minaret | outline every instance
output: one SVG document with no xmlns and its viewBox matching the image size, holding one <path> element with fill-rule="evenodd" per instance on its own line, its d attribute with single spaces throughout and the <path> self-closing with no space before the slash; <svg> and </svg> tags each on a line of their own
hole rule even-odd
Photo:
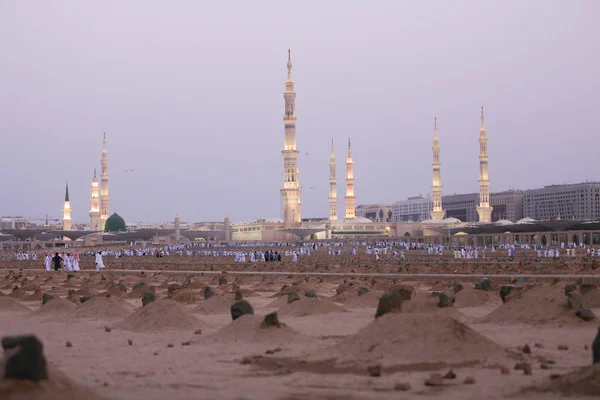
<svg viewBox="0 0 600 400">
<path fill-rule="evenodd" d="M 100 221 L 101 227 L 99 228 L 103 231 L 105 222 L 109 216 L 109 200 L 108 177 L 108 161 L 106 145 L 106 136 L 104 132 L 103 147 L 101 162 L 101 175 L 100 198 L 100 210 L 101 214 Z"/>
<path fill-rule="evenodd" d="M 298 160 L 299 152 L 296 147 L 296 129 L 295 102 L 296 94 L 294 91 L 294 84 L 291 74 L 292 67 L 290 51 L 288 49 L 288 62 L 287 64 L 288 74 L 286 82 L 286 89 L 284 94 L 285 104 L 285 113 L 283 118 L 285 127 L 284 146 L 282 153 L 284 164 L 284 188 L 280 190 L 282 198 L 284 210 L 284 228 L 295 228 L 301 221 L 301 203 L 300 198 L 301 192 L 301 188 L 299 184 L 299 175 Z"/>
<path fill-rule="evenodd" d="M 66 188 L 65 197 L 63 209 L 63 230 L 65 231 L 69 231 L 72 229 L 71 210 L 68 187 L 68 183 L 67 181 Z"/>
<path fill-rule="evenodd" d="M 227 214 L 224 220 L 224 221 L 225 241 L 228 242 L 231 240 L 231 235 L 230 220 Z"/>
<path fill-rule="evenodd" d="M 433 175 L 432 189 L 433 203 L 433 209 L 430 215 L 432 220 L 437 221 L 443 220 L 445 212 L 442 208 L 442 194 L 441 175 L 440 152 L 437 123 L 437 119 L 434 119 L 434 136 L 432 149 L 433 157 L 432 165 Z"/>
<path fill-rule="evenodd" d="M 490 223 L 493 208 L 490 205 L 490 189 L 489 191 L 490 181 L 488 175 L 488 166 L 487 143 L 486 131 L 484 125 L 484 119 L 483 106 L 481 109 L 481 124 L 479 140 L 480 146 L 480 153 L 479 157 L 480 169 L 480 175 L 478 180 L 480 191 L 480 203 L 477 208 L 477 212 L 479 216 L 479 222 L 486 223 Z"/>
<path fill-rule="evenodd" d="M 353 162 L 351 154 L 351 143 L 349 138 L 348 143 L 348 157 L 346 163 L 347 168 L 346 185 L 346 194 L 345 198 L 346 206 L 346 212 L 345 219 L 349 220 L 351 219 L 355 219 L 355 202 L 354 187 L 353 166 Z"/>
<path fill-rule="evenodd" d="M 333 138 L 331 144 L 330 169 L 330 173 L 329 182 L 330 186 L 329 203 L 329 208 L 330 214 L 329 221 L 337 221 L 337 199 L 336 176 L 336 164 L 335 159 Z"/>
<path fill-rule="evenodd" d="M 174 234 L 176 243 L 180 243 L 179 242 L 181 238 L 180 233 L 180 219 L 178 215 L 175 217 L 174 224 Z"/>
<path fill-rule="evenodd" d="M 92 231 L 99 231 L 104 229 L 100 225 L 101 218 L 100 210 L 100 206 L 99 187 L 98 180 L 96 174 L 96 169 L 94 169 L 94 174 L 92 183 L 91 188 L 91 207 L 89 215 L 90 217 L 90 227 Z"/>
</svg>

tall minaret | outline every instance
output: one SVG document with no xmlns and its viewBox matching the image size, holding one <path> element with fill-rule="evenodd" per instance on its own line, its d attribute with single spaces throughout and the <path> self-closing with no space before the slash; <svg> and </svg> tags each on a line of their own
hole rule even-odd
<svg viewBox="0 0 600 400">
<path fill-rule="evenodd" d="M 92 231 L 98 231 L 103 230 L 103 225 L 101 228 L 101 219 L 100 206 L 99 187 L 98 180 L 96 174 L 96 169 L 94 169 L 94 174 L 92 183 L 91 188 L 91 207 L 89 215 L 90 217 L 90 227 Z"/>
<path fill-rule="evenodd" d="M 66 188 L 65 197 L 63 209 L 63 230 L 65 231 L 69 231 L 72 229 L 71 210 L 68 187 L 68 183 L 67 181 Z"/>
<path fill-rule="evenodd" d="M 301 188 L 299 184 L 299 175 L 298 160 L 299 152 L 296 147 L 296 129 L 295 102 L 296 94 L 294 91 L 294 84 L 291 74 L 292 67 L 290 51 L 288 49 L 288 62 L 287 64 L 288 74 L 286 82 L 286 89 L 284 94 L 285 104 L 284 124 L 285 128 L 284 145 L 282 152 L 284 163 L 284 188 L 280 190 L 283 202 L 284 212 L 284 228 L 295 228 L 301 221 L 301 203 L 300 198 L 301 192 Z"/>
<path fill-rule="evenodd" d="M 335 159 L 333 138 L 331 144 L 330 169 L 330 176 L 329 181 L 330 185 L 329 202 L 329 208 L 330 214 L 329 221 L 337 221 L 337 198 L 336 175 L 336 164 Z"/>
<path fill-rule="evenodd" d="M 483 106 L 481 109 L 481 124 L 479 140 L 480 146 L 480 153 L 479 157 L 480 169 L 480 175 L 478 181 L 480 189 L 480 203 L 477 208 L 477 212 L 479 216 L 479 222 L 490 223 L 493 208 L 490 205 L 490 189 L 489 191 L 490 181 L 488 175 L 488 166 L 487 143 L 486 131 L 484 125 L 484 119 Z"/>
<path fill-rule="evenodd" d="M 348 143 L 348 156 L 346 164 L 347 168 L 346 185 L 346 194 L 345 198 L 346 206 L 346 212 L 345 219 L 349 220 L 351 219 L 355 219 L 355 200 L 356 198 L 354 192 L 353 162 L 351 154 L 351 143 L 349 138 Z"/>
<path fill-rule="evenodd" d="M 106 145 L 106 136 L 104 132 L 103 147 L 101 162 L 101 175 L 100 198 L 100 209 L 101 215 L 100 220 L 101 228 L 99 229 L 104 229 L 104 225 L 109 216 L 109 200 L 108 177 L 108 161 Z"/>
<path fill-rule="evenodd" d="M 432 189 L 433 203 L 433 208 L 430 214 L 432 220 L 437 221 L 443 220 L 445 212 L 442 208 L 442 194 L 441 175 L 440 152 L 437 123 L 437 119 L 434 119 L 434 136 L 432 149 L 433 157 L 432 165 L 433 175 Z"/>
</svg>

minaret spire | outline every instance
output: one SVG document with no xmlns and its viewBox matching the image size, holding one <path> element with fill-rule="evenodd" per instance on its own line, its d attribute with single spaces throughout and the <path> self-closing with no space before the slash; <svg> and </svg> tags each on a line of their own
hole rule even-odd
<svg viewBox="0 0 600 400">
<path fill-rule="evenodd" d="M 103 149 L 101 159 L 101 173 L 100 196 L 100 230 L 103 230 L 105 221 L 109 218 L 109 197 L 108 174 L 108 159 L 106 145 L 106 135 L 104 131 L 103 140 Z"/>
<path fill-rule="evenodd" d="M 100 205 L 99 186 L 96 172 L 95 168 L 91 188 L 91 206 L 89 214 L 90 218 L 90 230 L 95 231 L 104 230 L 100 226 L 101 220 Z"/>
<path fill-rule="evenodd" d="M 296 147 L 296 127 L 295 104 L 296 93 L 294 91 L 294 84 L 291 74 L 292 67 L 290 50 L 288 50 L 288 59 L 287 66 L 288 74 L 286 82 L 286 89 L 284 93 L 285 107 L 284 118 L 284 146 L 282 153 L 284 164 L 283 172 L 284 178 L 284 188 L 280 190 L 284 209 L 284 227 L 289 229 L 297 226 L 301 221 L 301 188 L 299 182 L 299 175 L 298 160 L 299 152 Z"/>
<path fill-rule="evenodd" d="M 330 215 L 329 220 L 332 221 L 337 221 L 337 192 L 336 169 L 336 165 L 334 149 L 334 143 L 332 137 L 331 144 L 330 169 L 330 174 L 329 181 L 330 185 L 329 204 Z"/>
<path fill-rule="evenodd" d="M 63 230 L 65 231 L 69 231 L 72 229 L 71 210 L 68 188 L 68 180 L 66 183 L 65 200 L 64 199 L 63 213 L 63 217 L 62 221 L 63 225 Z"/>
<path fill-rule="evenodd" d="M 438 133 L 437 118 L 434 118 L 434 136 L 432 150 L 433 157 L 432 164 L 432 170 L 433 174 L 432 187 L 433 206 L 430 215 L 432 220 L 437 221 L 443 220 L 445 212 L 442 208 L 442 195 L 441 174 L 440 153 L 440 149 Z"/>
<path fill-rule="evenodd" d="M 480 153 L 479 157 L 480 171 L 480 175 L 478 180 L 480 191 L 480 203 L 477 209 L 479 217 L 479 222 L 488 223 L 492 222 L 492 211 L 493 209 L 490 205 L 490 181 L 488 175 L 488 165 L 487 142 L 486 130 L 484 124 L 484 120 L 483 105 L 481 108 L 481 124 L 479 141 L 480 145 Z"/>
<path fill-rule="evenodd" d="M 346 194 L 345 198 L 346 206 L 346 212 L 345 219 L 348 220 L 355 219 L 355 199 L 356 199 L 354 191 L 353 163 L 351 152 L 351 141 L 349 137 L 348 142 L 348 155 L 346 163 L 347 170 L 346 183 Z"/>
</svg>

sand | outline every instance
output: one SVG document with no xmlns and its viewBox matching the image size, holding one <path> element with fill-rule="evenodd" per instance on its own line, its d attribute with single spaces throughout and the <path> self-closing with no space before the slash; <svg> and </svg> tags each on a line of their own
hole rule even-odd
<svg viewBox="0 0 600 400">
<path fill-rule="evenodd" d="M 567 374 L 543 383 L 535 387 L 527 388 L 525 392 L 535 391 L 544 392 L 558 392 L 570 396 L 593 396 L 596 398 L 600 397 L 600 364 L 593 365 L 581 368 Z"/>
<path fill-rule="evenodd" d="M 0 312 L 4 312 L 29 313 L 31 310 L 27 307 L 23 305 L 17 300 L 8 296 L 0 296 Z"/>
<path fill-rule="evenodd" d="M 323 351 L 321 357 L 334 358 L 339 366 L 350 365 L 380 363 L 385 366 L 412 366 L 416 369 L 439 368 L 447 364 L 469 364 L 501 359 L 506 356 L 505 350 L 499 345 L 460 322 L 449 317 L 420 314 L 393 313 L 385 315 L 375 320 L 357 333 L 345 339 L 331 348 Z"/>
<path fill-rule="evenodd" d="M 113 298 L 99 297 L 93 297 L 78 307 L 72 315 L 73 318 L 80 319 L 121 319 L 131 314 L 131 310 L 126 307 L 123 302 Z"/>
<path fill-rule="evenodd" d="M 166 299 L 159 299 L 143 307 L 138 308 L 133 314 L 112 326 L 119 329 L 137 332 L 149 332 L 161 330 L 192 330 L 205 327 L 205 324 L 194 316 L 186 309 L 175 301 Z"/>
<path fill-rule="evenodd" d="M 57 318 L 61 318 L 70 316 L 75 309 L 77 309 L 77 305 L 70 301 L 60 298 L 54 298 L 43 305 L 38 309 L 31 314 L 32 317 Z"/>
<path fill-rule="evenodd" d="M 237 265 L 226 258 L 131 258 L 124 262 L 107 258 L 106 281 L 100 281 L 102 274 L 85 271 L 67 282 L 65 272 L 26 271 L 11 275 L 4 293 L 9 294 L 15 285 L 21 286 L 24 278 L 40 286 L 43 292 L 61 296 L 42 307 L 18 298 L 0 297 L 0 336 L 33 332 L 43 341 L 48 360 L 69 376 L 68 382 L 59 379 L 44 386 L 45 399 L 64 398 L 66 392 L 79 399 L 96 399 L 94 392 L 112 400 L 136 400 L 208 398 L 315 399 L 376 399 L 429 397 L 447 400 L 474 400 L 484 397 L 498 400 L 506 398 L 544 400 L 568 395 L 597 380 L 597 375 L 579 369 L 591 362 L 590 350 L 583 347 L 595 337 L 598 322 L 580 323 L 569 314 L 567 322 L 553 323 L 532 323 L 524 310 L 499 306 L 497 291 L 476 293 L 471 289 L 476 279 L 461 278 L 465 287 L 453 308 L 440 309 L 431 294 L 432 288 L 450 290 L 453 279 L 390 279 L 375 275 L 376 282 L 342 275 L 351 271 L 371 273 L 407 270 L 405 263 L 373 263 L 372 258 L 360 263 L 349 257 L 328 257 L 325 249 L 318 249 L 306 263 L 266 263 Z M 187 305 L 167 298 L 168 282 L 187 282 L 190 273 L 126 273 L 109 271 L 117 262 L 125 267 L 161 270 L 175 269 L 242 270 L 258 274 L 241 276 L 246 293 L 269 292 L 247 297 L 257 314 L 231 321 L 230 306 L 234 301 L 231 293 Z M 113 296 L 76 305 L 65 299 L 69 288 L 105 293 L 109 280 L 122 281 L 130 288 L 138 281 L 152 282 L 159 300 L 139 309 L 140 299 L 123 299 L 124 294 L 115 288 Z M 575 283 L 566 279 L 554 287 L 540 279 L 529 278 L 545 289 L 536 295 L 535 289 L 511 298 L 507 305 L 521 304 L 552 320 L 553 312 L 549 304 L 565 304 L 564 283 Z M 306 271 L 312 274 L 317 263 L 320 270 L 342 273 L 336 276 L 311 277 L 309 282 L 290 288 L 303 297 L 303 288 L 318 288 L 319 299 L 306 299 L 287 305 L 287 296 L 268 298 L 285 284 L 300 280 L 298 276 L 275 275 L 262 278 L 259 271 Z M 394 288 L 409 283 L 417 290 L 412 301 L 404 304 L 404 312 L 373 319 L 380 292 L 375 288 Z M 490 266 L 467 261 L 454 265 L 449 261 L 430 269 L 434 272 L 471 271 L 482 273 L 506 268 L 503 261 Z M 458 377 L 442 386 L 433 388 L 423 385 L 431 372 L 445 373 L 451 364 Z M 261 328 L 264 314 L 279 309 L 282 328 Z M 411 272 L 423 272 L 428 255 L 409 252 Z M 516 361 L 529 361 L 534 369 L 531 377 L 512 369 Z M 332 303 L 337 286 L 355 282 L 344 294 L 344 303 Z M 579 264 L 566 265 L 545 263 L 544 270 L 578 271 Z M 382 364 L 382 377 L 368 376 L 367 366 Z M 212 281 L 217 275 L 193 275 L 199 286 Z M 395 383 L 410 382 L 411 389 L 401 394 L 393 391 Z M 18 400 L 36 398 L 19 386 L 10 396 L 20 393 Z M 498 306 L 496 320 L 478 319 Z M 523 355 L 520 348 L 528 342 L 534 354 Z M 462 385 L 465 376 L 475 376 L 475 385 Z M 363 285 L 371 291 L 360 298 L 356 292 Z M 539 368 L 544 360 L 554 361 L 549 370 Z M 549 374 L 562 374 L 565 380 L 549 380 Z M 512 370 L 509 375 L 500 374 L 500 364 Z M 585 297 L 590 305 L 597 300 L 589 292 Z M 557 350 L 560 343 L 570 346 L 568 351 Z M 82 268 L 93 268 L 93 258 L 87 267 L 82 256 Z M 537 390 L 522 392 L 522 388 L 534 386 Z M 509 283 L 495 277 L 495 285 Z M 506 271 L 517 268 L 515 263 L 508 265 Z M 279 300 L 279 308 L 268 307 Z M 27 315 L 41 315 L 46 318 L 31 318 Z M 104 330 L 107 325 L 113 328 L 111 333 Z M 529 266 L 518 266 L 525 273 Z M 569 381 L 581 376 L 584 381 Z M 227 279 L 234 281 L 234 272 Z M 73 346 L 65 347 L 67 339 Z"/>
<path fill-rule="evenodd" d="M 306 297 L 285 305 L 279 309 L 278 314 L 281 316 L 291 316 L 300 317 L 310 315 L 320 315 L 332 313 L 348 312 L 345 308 L 335 304 L 328 299 L 320 298 L 306 298 Z"/>
<path fill-rule="evenodd" d="M 231 307 L 235 302 L 233 295 L 228 295 L 220 296 L 216 295 L 204 301 L 193 310 L 194 313 L 211 314 L 227 314 L 231 312 Z"/>
<path fill-rule="evenodd" d="M 485 317 L 484 321 L 488 322 L 503 323 L 514 323 L 516 322 L 528 324 L 554 324 L 558 325 L 569 324 L 582 324 L 586 323 L 575 316 L 575 311 L 568 308 L 567 302 L 567 298 L 564 294 L 564 287 L 557 285 L 539 285 L 529 289 L 518 292 L 505 303 L 501 305 Z"/>
<path fill-rule="evenodd" d="M 257 315 L 244 315 L 233 321 L 228 324 L 209 337 L 210 340 L 223 344 L 232 345 L 237 343 L 264 344 L 276 345 L 303 342 L 312 340 L 310 338 L 300 334 L 284 323 L 279 327 L 273 327 L 265 328 L 261 327 L 264 317 Z"/>
<path fill-rule="evenodd" d="M 343 303 L 344 308 L 348 309 L 367 308 L 377 308 L 379 300 L 384 293 L 380 291 L 370 291 L 360 296 L 359 297 L 357 293 L 355 296 L 351 297 Z"/>
</svg>

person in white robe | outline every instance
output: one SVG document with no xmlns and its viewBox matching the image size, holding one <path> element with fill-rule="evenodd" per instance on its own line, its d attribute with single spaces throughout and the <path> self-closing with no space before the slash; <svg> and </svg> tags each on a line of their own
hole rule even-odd
<svg viewBox="0 0 600 400">
<path fill-rule="evenodd" d="M 51 270 L 52 257 L 48 254 L 46 254 L 45 257 L 44 261 L 44 265 L 46 270 L 49 271 Z"/>
<path fill-rule="evenodd" d="M 69 253 L 67 253 L 66 256 L 63 257 L 64 262 L 63 266 L 64 264 L 65 271 L 72 271 L 72 261 L 71 257 Z"/>
<path fill-rule="evenodd" d="M 72 258 L 72 267 L 74 271 L 78 271 L 80 270 L 79 265 L 79 254 L 76 252 L 75 252 Z"/>
<path fill-rule="evenodd" d="M 293 252 L 292 259 L 292 260 L 295 264 L 298 260 L 297 253 L 295 252 Z"/>
<path fill-rule="evenodd" d="M 97 252 L 96 255 L 95 259 L 96 269 L 97 272 L 99 272 L 106 266 L 104 266 L 101 252 Z"/>
</svg>

